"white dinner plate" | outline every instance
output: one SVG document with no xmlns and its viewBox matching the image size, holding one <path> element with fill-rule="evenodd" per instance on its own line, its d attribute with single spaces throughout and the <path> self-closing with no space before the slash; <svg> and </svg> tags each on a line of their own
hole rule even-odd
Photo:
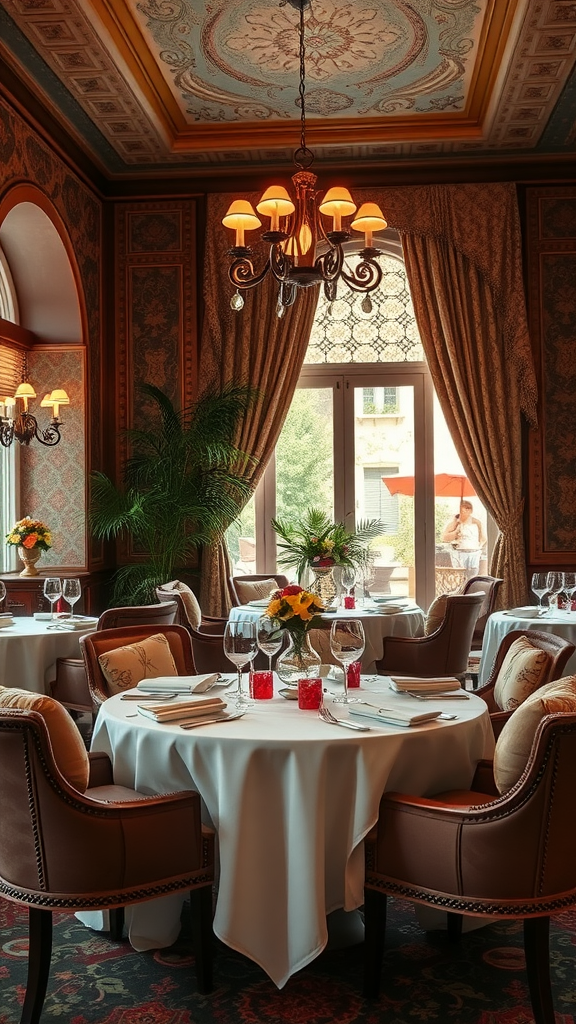
<svg viewBox="0 0 576 1024">
<path fill-rule="evenodd" d="M 539 611 L 537 606 L 530 605 L 532 606 L 525 606 L 507 610 L 506 609 L 505 614 L 519 618 L 534 618 L 539 616 Z"/>
<path fill-rule="evenodd" d="M 248 602 L 248 606 L 255 608 L 261 608 L 266 609 L 269 603 L 269 599 L 261 599 L 259 600 L 253 600 Z"/>
</svg>

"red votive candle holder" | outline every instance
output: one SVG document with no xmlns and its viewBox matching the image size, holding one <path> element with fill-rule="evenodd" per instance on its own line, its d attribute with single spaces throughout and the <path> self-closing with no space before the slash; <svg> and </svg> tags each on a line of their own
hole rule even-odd
<svg viewBox="0 0 576 1024">
<path fill-rule="evenodd" d="M 272 671 L 266 670 L 255 670 L 250 673 L 249 682 L 249 693 L 252 698 L 261 700 L 266 699 L 271 699 L 273 696 L 273 675 Z"/>
<path fill-rule="evenodd" d="M 361 661 L 357 661 L 348 665 L 347 670 L 347 688 L 357 688 L 360 686 L 361 666 Z"/>
<path fill-rule="evenodd" d="M 322 701 L 322 678 L 317 678 L 306 678 L 298 680 L 298 708 L 305 710 L 318 710 Z"/>
<path fill-rule="evenodd" d="M 351 595 L 345 595 L 344 598 L 344 609 L 355 609 L 355 597 Z"/>
</svg>

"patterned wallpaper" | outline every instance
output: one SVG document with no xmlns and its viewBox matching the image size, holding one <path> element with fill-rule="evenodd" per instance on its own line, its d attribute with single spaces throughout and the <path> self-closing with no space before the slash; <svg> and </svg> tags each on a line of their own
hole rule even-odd
<svg viewBox="0 0 576 1024">
<path fill-rule="evenodd" d="M 12 109 L 4 100 L 0 97 L 0 200 L 14 183 L 35 185 L 50 199 L 66 226 L 77 261 L 82 285 L 88 330 L 85 366 L 83 352 L 78 349 L 35 352 L 29 358 L 29 374 L 40 397 L 59 383 L 69 392 L 72 404 L 62 410 L 63 438 L 58 447 L 50 450 L 34 442 L 28 451 L 21 451 L 21 512 L 47 519 L 57 540 L 54 551 L 44 559 L 46 563 L 78 567 L 85 567 L 85 478 L 90 467 L 102 468 L 102 456 L 100 296 L 101 282 L 101 204 L 90 191 Z M 84 443 L 85 397 L 89 388 L 91 398 L 91 422 L 88 426 L 88 447 Z M 40 410 L 38 401 L 36 405 L 40 424 L 48 410 Z"/>
</svg>

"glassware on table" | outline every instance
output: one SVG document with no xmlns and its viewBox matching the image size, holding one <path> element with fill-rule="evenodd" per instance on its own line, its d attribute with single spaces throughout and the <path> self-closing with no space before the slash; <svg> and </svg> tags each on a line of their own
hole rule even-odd
<svg viewBox="0 0 576 1024">
<path fill-rule="evenodd" d="M 6 588 L 4 582 L 0 580 L 0 606 L 4 601 L 6 597 Z"/>
<path fill-rule="evenodd" d="M 564 573 L 552 571 L 547 574 L 547 587 L 550 595 L 549 602 L 549 614 L 552 615 L 554 610 L 554 603 L 556 606 L 556 612 L 557 610 L 557 601 L 553 601 L 563 589 L 564 585 Z"/>
<path fill-rule="evenodd" d="M 365 648 L 365 636 L 362 622 L 358 619 L 342 619 L 332 622 L 330 638 L 330 647 L 333 657 L 342 665 L 344 677 L 344 696 L 333 698 L 335 703 L 346 703 L 356 702 L 358 698 L 349 698 L 347 678 L 348 666 L 352 663 L 360 660 Z"/>
<path fill-rule="evenodd" d="M 257 645 L 260 650 L 268 656 L 269 664 L 269 671 L 272 672 L 272 657 L 281 650 L 284 640 L 284 633 L 273 620 L 266 616 L 262 616 L 258 621 L 257 630 Z"/>
<path fill-rule="evenodd" d="M 298 681 L 298 708 L 304 710 L 318 710 L 322 704 L 322 699 L 323 681 L 321 677 L 316 677 L 312 678 L 303 678 Z"/>
<path fill-rule="evenodd" d="M 63 579 L 62 590 L 62 595 L 64 599 L 70 606 L 70 621 L 75 620 L 73 609 L 74 604 L 81 598 L 81 584 L 79 579 L 75 578 Z"/>
<path fill-rule="evenodd" d="M 258 700 L 272 699 L 273 695 L 273 674 L 272 670 L 251 670 L 249 674 L 249 692 L 251 697 Z"/>
<path fill-rule="evenodd" d="M 568 598 L 568 607 L 565 609 L 569 614 L 572 610 L 572 602 L 576 593 L 576 572 L 564 572 L 564 592 Z"/>
<path fill-rule="evenodd" d="M 44 595 L 51 605 L 51 618 L 52 622 L 56 622 L 56 617 L 54 609 L 54 605 L 62 597 L 62 586 L 60 578 L 45 578 L 43 591 Z"/>
<path fill-rule="evenodd" d="M 374 563 L 371 557 L 363 563 L 361 569 L 362 591 L 362 595 L 363 605 L 371 596 L 370 589 L 375 581 L 376 575 L 376 571 Z"/>
<path fill-rule="evenodd" d="M 346 592 L 343 601 L 343 606 L 347 609 L 353 609 L 355 606 L 355 599 L 352 590 L 356 583 L 356 567 L 344 565 L 342 566 L 340 575 L 341 583 Z"/>
<path fill-rule="evenodd" d="M 532 574 L 531 587 L 532 591 L 538 598 L 538 614 L 543 615 L 542 597 L 548 592 L 547 575 L 546 573 L 541 572 Z"/>
<path fill-rule="evenodd" d="M 251 707 L 251 702 L 243 691 L 242 686 L 242 669 L 252 661 L 257 652 L 256 622 L 248 620 L 237 620 L 226 623 L 224 638 L 224 652 L 227 658 L 236 666 L 238 677 L 238 685 L 236 695 L 236 707 L 241 708 Z"/>
</svg>

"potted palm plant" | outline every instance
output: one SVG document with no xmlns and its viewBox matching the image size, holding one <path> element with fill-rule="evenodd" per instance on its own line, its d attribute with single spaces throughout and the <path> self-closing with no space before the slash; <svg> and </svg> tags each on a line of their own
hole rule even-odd
<svg viewBox="0 0 576 1024">
<path fill-rule="evenodd" d="M 160 389 L 146 382 L 139 389 L 157 408 L 146 428 L 127 431 L 131 454 L 125 463 L 121 485 L 117 486 L 103 473 L 91 475 L 91 493 L 88 520 L 92 534 L 99 539 L 114 539 L 123 535 L 132 539 L 132 548 L 143 553 L 143 559 L 120 568 L 115 574 L 113 603 L 127 605 L 150 603 L 155 600 L 155 587 L 173 579 L 198 549 L 219 539 L 251 492 L 246 471 L 252 460 L 234 444 L 241 419 L 256 397 L 256 391 L 248 385 L 230 385 L 219 391 L 207 391 L 189 408 L 178 410 Z"/>
</svg>

